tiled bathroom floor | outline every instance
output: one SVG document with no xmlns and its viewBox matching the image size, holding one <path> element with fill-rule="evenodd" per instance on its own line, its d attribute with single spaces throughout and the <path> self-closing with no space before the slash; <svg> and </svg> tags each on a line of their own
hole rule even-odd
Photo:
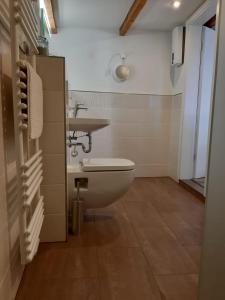
<svg viewBox="0 0 225 300">
<path fill-rule="evenodd" d="M 41 245 L 35 260 L 27 267 L 17 296 L 17 300 L 101 300 L 196 300 L 202 236 L 204 205 L 190 193 L 168 178 L 154 179 L 143 179 L 135 180 L 129 192 L 118 202 L 111 207 L 91 212 L 84 225 L 84 231 L 80 237 L 69 236 L 68 243 L 57 243 Z"/>
</svg>

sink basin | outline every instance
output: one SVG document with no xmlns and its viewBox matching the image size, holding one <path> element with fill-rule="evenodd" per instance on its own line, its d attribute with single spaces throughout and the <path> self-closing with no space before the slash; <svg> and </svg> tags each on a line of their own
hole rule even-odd
<svg viewBox="0 0 225 300">
<path fill-rule="evenodd" d="M 110 121 L 109 119 L 105 119 L 87 118 L 68 118 L 69 131 L 78 131 L 87 132 L 89 133 L 103 128 L 110 125 Z"/>
</svg>

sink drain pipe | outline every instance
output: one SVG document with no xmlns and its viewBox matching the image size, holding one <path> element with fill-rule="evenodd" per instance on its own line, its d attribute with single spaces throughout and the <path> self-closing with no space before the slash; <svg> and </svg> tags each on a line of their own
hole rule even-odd
<svg viewBox="0 0 225 300">
<path fill-rule="evenodd" d="M 70 147 L 74 146 L 74 149 L 72 153 L 72 156 L 75 157 L 79 154 L 78 153 L 76 150 L 77 147 L 80 146 L 81 146 L 84 153 L 90 153 L 92 150 L 92 137 L 91 133 L 84 134 L 86 135 L 76 137 L 74 133 L 73 137 L 69 137 L 68 146 Z M 77 142 L 78 138 L 80 138 L 81 137 L 87 137 L 88 139 L 88 146 L 85 146 L 85 144 L 81 142 Z"/>
</svg>

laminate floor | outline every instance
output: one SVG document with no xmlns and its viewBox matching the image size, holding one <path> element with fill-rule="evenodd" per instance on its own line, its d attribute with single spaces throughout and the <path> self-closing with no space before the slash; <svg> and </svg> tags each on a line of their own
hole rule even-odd
<svg viewBox="0 0 225 300">
<path fill-rule="evenodd" d="M 115 204 L 104 209 L 89 211 L 84 226 L 83 233 L 79 236 L 69 236 L 68 243 L 41 244 L 37 255 L 32 263 L 27 266 L 16 299 L 23 300 L 127 300 L 197 300 L 198 282 L 204 211 L 203 203 L 190 193 L 169 178 L 141 178 L 135 180 L 127 194 Z"/>
</svg>

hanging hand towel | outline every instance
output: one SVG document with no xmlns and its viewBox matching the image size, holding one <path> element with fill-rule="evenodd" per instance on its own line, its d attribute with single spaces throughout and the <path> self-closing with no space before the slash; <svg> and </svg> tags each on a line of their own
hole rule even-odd
<svg viewBox="0 0 225 300">
<path fill-rule="evenodd" d="M 29 136 L 32 139 L 36 139 L 40 137 L 42 133 L 43 129 L 43 90 L 42 81 L 40 77 L 36 72 L 34 68 L 27 62 L 26 63 L 27 69 L 28 85 L 27 96 L 28 96 L 29 118 L 28 120 Z"/>
</svg>

